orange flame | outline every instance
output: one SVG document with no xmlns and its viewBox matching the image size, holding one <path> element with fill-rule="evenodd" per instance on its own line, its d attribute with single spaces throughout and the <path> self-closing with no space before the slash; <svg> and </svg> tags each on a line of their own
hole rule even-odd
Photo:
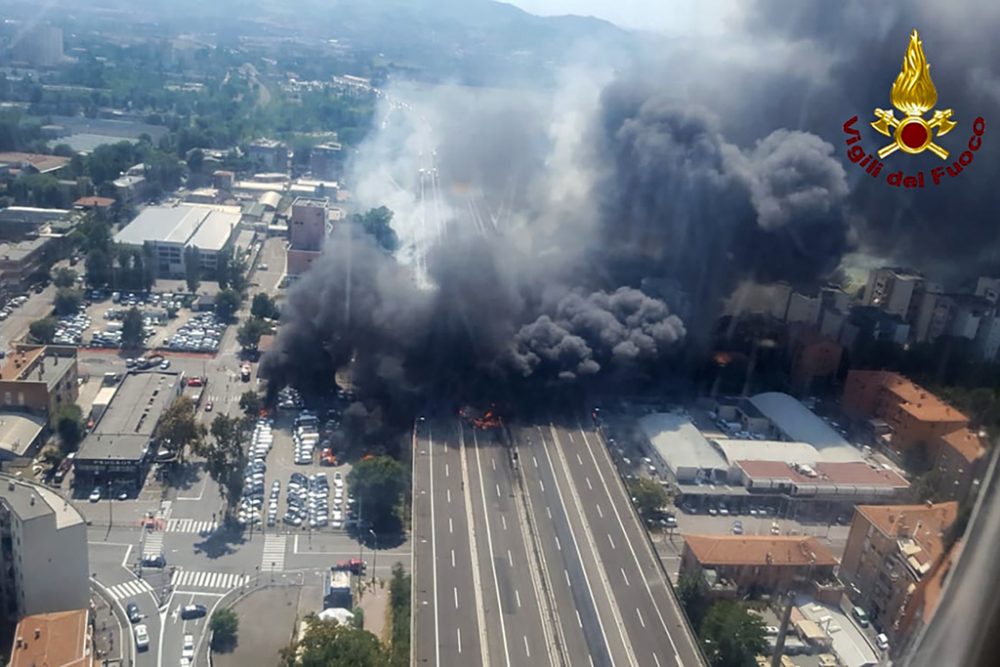
<svg viewBox="0 0 1000 667">
<path fill-rule="evenodd" d="M 937 92 L 929 73 L 929 68 L 917 30 L 913 29 L 902 68 L 893 85 L 891 92 L 891 101 L 894 107 L 907 115 L 916 116 L 922 115 L 937 103 Z"/>
<path fill-rule="evenodd" d="M 480 417 L 474 417 L 469 415 L 465 409 L 459 410 L 460 415 L 476 428 L 484 430 L 499 428 L 503 425 L 502 419 L 499 415 L 495 413 L 495 408 L 491 406 L 491 408 L 487 409 Z"/>
</svg>

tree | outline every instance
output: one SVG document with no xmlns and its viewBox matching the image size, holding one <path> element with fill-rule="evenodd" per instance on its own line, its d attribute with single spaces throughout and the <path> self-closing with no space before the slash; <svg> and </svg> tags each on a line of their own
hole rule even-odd
<svg viewBox="0 0 1000 667">
<path fill-rule="evenodd" d="M 243 474 L 246 462 L 246 455 L 243 445 L 252 427 L 252 420 L 220 414 L 212 422 L 210 430 L 212 440 L 205 439 L 194 449 L 198 454 L 206 459 L 206 468 L 212 478 L 219 486 L 220 494 L 225 502 L 227 519 L 232 518 L 232 511 L 242 494 L 244 482 Z"/>
<path fill-rule="evenodd" d="M 186 162 L 189 169 L 192 173 L 199 173 L 203 167 L 204 161 L 204 153 L 201 149 L 197 148 L 190 151 L 188 154 Z"/>
<path fill-rule="evenodd" d="M 363 214 L 354 214 L 351 218 L 351 222 L 359 226 L 367 234 L 373 237 L 378 245 L 386 251 L 391 253 L 397 251 L 399 244 L 398 236 L 391 225 L 393 212 L 384 205 L 377 208 L 370 209 Z"/>
<path fill-rule="evenodd" d="M 389 456 L 377 456 L 363 460 L 356 464 L 348 475 L 350 487 L 354 490 L 362 515 L 358 518 L 368 521 L 376 528 L 376 532 L 397 530 L 399 526 L 399 511 L 403 495 L 408 487 L 407 471 L 399 462 Z"/>
<path fill-rule="evenodd" d="M 239 293 L 233 289 L 222 289 L 216 296 L 215 308 L 218 316 L 225 321 L 231 321 L 236 312 L 238 311 L 242 301 Z"/>
<path fill-rule="evenodd" d="M 122 328 L 122 347 L 126 349 L 136 349 L 142 347 L 143 343 L 143 331 L 144 325 L 141 313 L 137 308 L 133 306 L 126 313 L 123 319 Z"/>
<path fill-rule="evenodd" d="M 390 663 L 395 667 L 403 667 L 409 664 L 411 638 L 410 633 L 411 599 L 411 576 L 404 571 L 402 564 L 397 562 L 392 569 L 392 577 L 390 583 L 391 635 L 390 654 Z"/>
<path fill-rule="evenodd" d="M 301 667 L 386 667 L 389 663 L 384 650 L 377 637 L 369 632 L 349 626 L 341 625 L 332 620 L 320 620 L 312 614 L 307 617 L 308 627 L 300 642 L 281 651 L 282 665 L 288 667 L 296 666 Z"/>
<path fill-rule="evenodd" d="M 102 287 L 108 285 L 112 280 L 112 269 L 110 257 L 104 249 L 99 248 L 95 248 L 88 251 L 85 261 L 85 277 L 87 284 L 91 287 Z"/>
<path fill-rule="evenodd" d="M 54 284 L 59 288 L 71 288 L 76 284 L 78 277 L 77 271 L 67 268 L 60 268 L 55 273 L 53 277 Z"/>
<path fill-rule="evenodd" d="M 231 248 L 217 254 L 217 258 L 216 277 L 220 290 L 225 290 L 230 284 L 230 278 L 233 258 Z"/>
<path fill-rule="evenodd" d="M 211 645 L 212 650 L 221 652 L 230 651 L 236 646 L 238 639 L 239 619 L 234 610 L 227 608 L 216 610 L 210 621 L 210 628 L 212 632 Z"/>
<path fill-rule="evenodd" d="M 755 656 L 766 653 L 767 643 L 763 620 L 759 616 L 752 614 L 740 603 L 731 601 L 719 601 L 712 605 L 706 614 L 701 626 L 700 637 L 704 645 L 706 654 L 712 667 L 754 667 L 756 663 Z"/>
<path fill-rule="evenodd" d="M 57 321 L 52 317 L 47 317 L 32 322 L 29 326 L 29 334 L 33 341 L 37 343 L 46 344 L 51 343 L 54 337 L 57 326 Z"/>
<path fill-rule="evenodd" d="M 685 572 L 680 575 L 677 585 L 677 595 L 692 627 L 699 628 L 710 603 L 707 585 L 702 577 Z"/>
<path fill-rule="evenodd" d="M 250 317 L 244 323 L 237 332 L 237 340 L 244 349 L 251 350 L 255 350 L 258 346 L 261 336 L 269 331 L 268 325 L 260 319 L 256 317 Z"/>
<path fill-rule="evenodd" d="M 263 403 L 258 393 L 252 390 L 246 390 L 241 396 L 239 402 L 240 407 L 246 414 L 254 416 L 258 415 L 263 407 Z"/>
<path fill-rule="evenodd" d="M 163 447 L 175 453 L 183 460 L 185 448 L 189 446 L 194 451 L 198 452 L 202 445 L 206 431 L 205 426 L 197 421 L 195 405 L 191 398 L 182 395 L 175 399 L 162 415 L 155 432 L 156 437 Z"/>
<path fill-rule="evenodd" d="M 629 483 L 629 491 L 641 515 L 647 518 L 653 515 L 668 504 L 670 498 L 662 484 L 648 478 L 639 478 Z"/>
<path fill-rule="evenodd" d="M 60 439 L 60 446 L 63 453 L 67 454 L 76 451 L 84 435 L 84 429 L 82 421 L 82 410 L 75 404 L 68 404 L 62 406 L 58 411 L 56 417 L 56 430 Z"/>
<path fill-rule="evenodd" d="M 71 315 L 77 313 L 82 303 L 82 296 L 80 292 L 75 290 L 63 288 L 56 291 L 53 303 L 56 313 L 60 315 Z"/>
<path fill-rule="evenodd" d="M 200 254 L 197 248 L 192 246 L 187 246 L 184 251 L 185 273 L 185 280 L 189 292 L 196 293 L 200 285 L 201 275 L 201 261 Z"/>
<path fill-rule="evenodd" d="M 275 302 L 267 293 L 259 292 L 253 298 L 251 306 L 251 314 L 257 318 L 264 318 L 275 319 L 279 317 L 279 312 Z"/>
</svg>

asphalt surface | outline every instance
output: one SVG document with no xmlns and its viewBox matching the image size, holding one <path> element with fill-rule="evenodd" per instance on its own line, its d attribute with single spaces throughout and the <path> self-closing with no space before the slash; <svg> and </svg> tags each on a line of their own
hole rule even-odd
<svg viewBox="0 0 1000 667">
<path fill-rule="evenodd" d="M 578 424 L 515 425 L 506 430 L 481 430 L 459 420 L 418 421 L 414 435 L 414 660 L 416 664 L 550 665 L 700 665 L 702 660 L 599 434 Z"/>
</svg>

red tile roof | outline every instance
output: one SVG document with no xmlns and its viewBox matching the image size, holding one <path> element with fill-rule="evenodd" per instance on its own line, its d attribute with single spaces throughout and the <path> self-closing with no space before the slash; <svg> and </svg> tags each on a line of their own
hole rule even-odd
<svg viewBox="0 0 1000 667">
<path fill-rule="evenodd" d="M 11 653 L 10 667 L 90 667 L 93 663 L 92 648 L 88 631 L 88 623 L 89 611 L 85 609 L 59 612 L 24 617 L 18 624 Z"/>
<path fill-rule="evenodd" d="M 968 417 L 943 401 L 929 391 L 895 372 L 852 370 L 849 374 L 868 382 L 872 382 L 878 384 L 895 395 L 899 399 L 902 409 L 921 421 L 930 422 L 968 422 Z"/>
<path fill-rule="evenodd" d="M 686 535 L 684 538 L 688 547 L 701 565 L 707 567 L 727 565 L 731 566 L 748 565 L 801 566 L 810 564 L 831 566 L 837 564 L 835 557 L 819 540 L 810 536 L 740 536 L 718 535 Z"/>
<path fill-rule="evenodd" d="M 920 562 L 934 564 L 944 553 L 943 535 L 957 518 L 958 504 L 955 500 L 943 503 L 924 505 L 860 505 L 856 507 L 857 512 L 882 533 L 893 539 L 909 538 L 918 544 L 923 553 L 918 555 Z"/>
<path fill-rule="evenodd" d="M 96 196 L 86 196 L 78 199 L 73 203 L 75 207 L 88 208 L 106 208 L 112 206 L 116 199 Z"/>
<path fill-rule="evenodd" d="M 946 435 L 941 438 L 944 443 L 959 453 L 967 462 L 971 462 L 977 459 L 984 454 L 986 450 L 981 438 L 974 432 L 966 427 L 952 432 Z"/>
</svg>

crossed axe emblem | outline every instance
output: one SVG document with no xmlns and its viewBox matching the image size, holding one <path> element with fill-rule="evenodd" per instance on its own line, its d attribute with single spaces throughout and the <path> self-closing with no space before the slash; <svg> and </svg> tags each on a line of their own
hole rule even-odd
<svg viewBox="0 0 1000 667">
<path fill-rule="evenodd" d="M 918 153 L 924 150 L 929 150 L 941 159 L 947 159 L 950 152 L 933 142 L 934 130 L 937 130 L 937 136 L 941 136 L 951 131 L 958 124 L 951 120 L 952 110 L 936 110 L 931 120 L 926 122 L 920 115 L 906 115 L 901 119 L 897 119 L 892 110 L 876 109 L 875 114 L 877 120 L 871 123 L 872 127 L 885 136 L 893 136 L 895 140 L 878 151 L 879 158 L 884 158 L 900 149 L 910 153 Z M 924 145 L 918 147 L 910 146 L 903 142 L 901 131 L 903 127 L 912 124 L 919 124 L 926 132 Z"/>
</svg>

